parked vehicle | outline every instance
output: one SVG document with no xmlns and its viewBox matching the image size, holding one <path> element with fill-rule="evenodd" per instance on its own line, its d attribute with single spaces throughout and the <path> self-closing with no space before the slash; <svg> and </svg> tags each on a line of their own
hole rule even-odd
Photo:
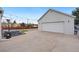
<svg viewBox="0 0 79 59">
<path fill-rule="evenodd" d="M 79 25 L 75 25 L 74 28 L 74 34 L 76 34 L 77 36 L 79 29 Z"/>
<path fill-rule="evenodd" d="M 9 31 L 4 31 L 3 33 L 3 37 L 7 39 L 11 38 L 12 37 L 17 36 L 23 34 L 22 32 L 18 31 L 13 31 L 7 32 Z"/>
<path fill-rule="evenodd" d="M 11 33 L 9 32 L 5 32 L 4 35 L 5 38 L 7 39 L 11 38 Z"/>
</svg>

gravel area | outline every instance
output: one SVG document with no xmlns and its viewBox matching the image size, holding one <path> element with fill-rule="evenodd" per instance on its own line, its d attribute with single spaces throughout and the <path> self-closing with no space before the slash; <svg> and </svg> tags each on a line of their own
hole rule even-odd
<svg viewBox="0 0 79 59">
<path fill-rule="evenodd" d="M 11 39 L 7 40 L 8 39 L 4 40 L 0 40 L 0 52 L 75 52 L 79 51 L 79 38 L 77 36 L 73 35 L 67 35 L 58 33 L 44 32 L 39 31 L 36 29 L 32 30 L 30 30 L 25 34 L 18 36 L 12 37 Z"/>
</svg>

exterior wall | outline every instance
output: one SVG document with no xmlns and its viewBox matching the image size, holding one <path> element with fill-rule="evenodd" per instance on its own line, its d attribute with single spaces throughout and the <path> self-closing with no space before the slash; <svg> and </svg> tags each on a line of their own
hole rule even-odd
<svg viewBox="0 0 79 59">
<path fill-rule="evenodd" d="M 65 20 L 67 16 L 66 16 L 62 14 L 57 13 L 53 11 L 49 11 L 39 22 L 39 23 L 50 22 L 62 21 L 66 21 Z"/>
<path fill-rule="evenodd" d="M 1 33 L 1 21 L 3 13 L 3 11 L 1 7 L 0 6 L 0 11 L 2 11 L 0 14 L 0 40 L 2 38 Z"/>
<path fill-rule="evenodd" d="M 56 22 L 63 21 L 64 23 L 64 34 L 74 34 L 74 18 L 72 17 L 61 14 L 50 10 L 40 21 L 39 19 L 38 26 L 38 30 L 42 31 L 42 25 L 43 23 L 52 22 Z"/>
<path fill-rule="evenodd" d="M 38 23 L 38 30 L 41 31 L 42 31 L 42 24 L 40 23 Z"/>
<path fill-rule="evenodd" d="M 74 18 L 71 18 L 69 16 L 65 22 L 64 29 L 65 27 L 64 33 L 67 34 L 74 34 Z"/>
<path fill-rule="evenodd" d="M 0 15 L 0 40 L 1 38 L 1 13 Z"/>
</svg>

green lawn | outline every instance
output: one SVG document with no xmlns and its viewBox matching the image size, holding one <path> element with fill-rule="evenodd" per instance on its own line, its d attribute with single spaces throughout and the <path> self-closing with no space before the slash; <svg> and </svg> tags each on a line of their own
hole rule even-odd
<svg viewBox="0 0 79 59">
<path fill-rule="evenodd" d="M 20 30 L 20 32 L 24 33 L 28 31 L 27 29 L 24 29 Z"/>
</svg>

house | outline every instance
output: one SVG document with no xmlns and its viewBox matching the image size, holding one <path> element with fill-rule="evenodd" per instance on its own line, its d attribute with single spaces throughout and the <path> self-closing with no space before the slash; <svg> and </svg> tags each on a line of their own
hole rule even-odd
<svg viewBox="0 0 79 59">
<path fill-rule="evenodd" d="M 55 32 L 59 33 L 70 34 L 74 34 L 74 19 L 75 17 L 74 16 L 63 13 L 62 12 L 50 9 L 38 20 L 38 30 L 41 31 Z"/>
<path fill-rule="evenodd" d="M 38 24 L 33 24 L 32 28 L 38 28 Z"/>
<path fill-rule="evenodd" d="M 0 40 L 1 38 L 1 31 L 2 33 L 1 28 L 1 21 L 3 13 L 3 11 L 1 7 L 0 9 Z"/>
</svg>

